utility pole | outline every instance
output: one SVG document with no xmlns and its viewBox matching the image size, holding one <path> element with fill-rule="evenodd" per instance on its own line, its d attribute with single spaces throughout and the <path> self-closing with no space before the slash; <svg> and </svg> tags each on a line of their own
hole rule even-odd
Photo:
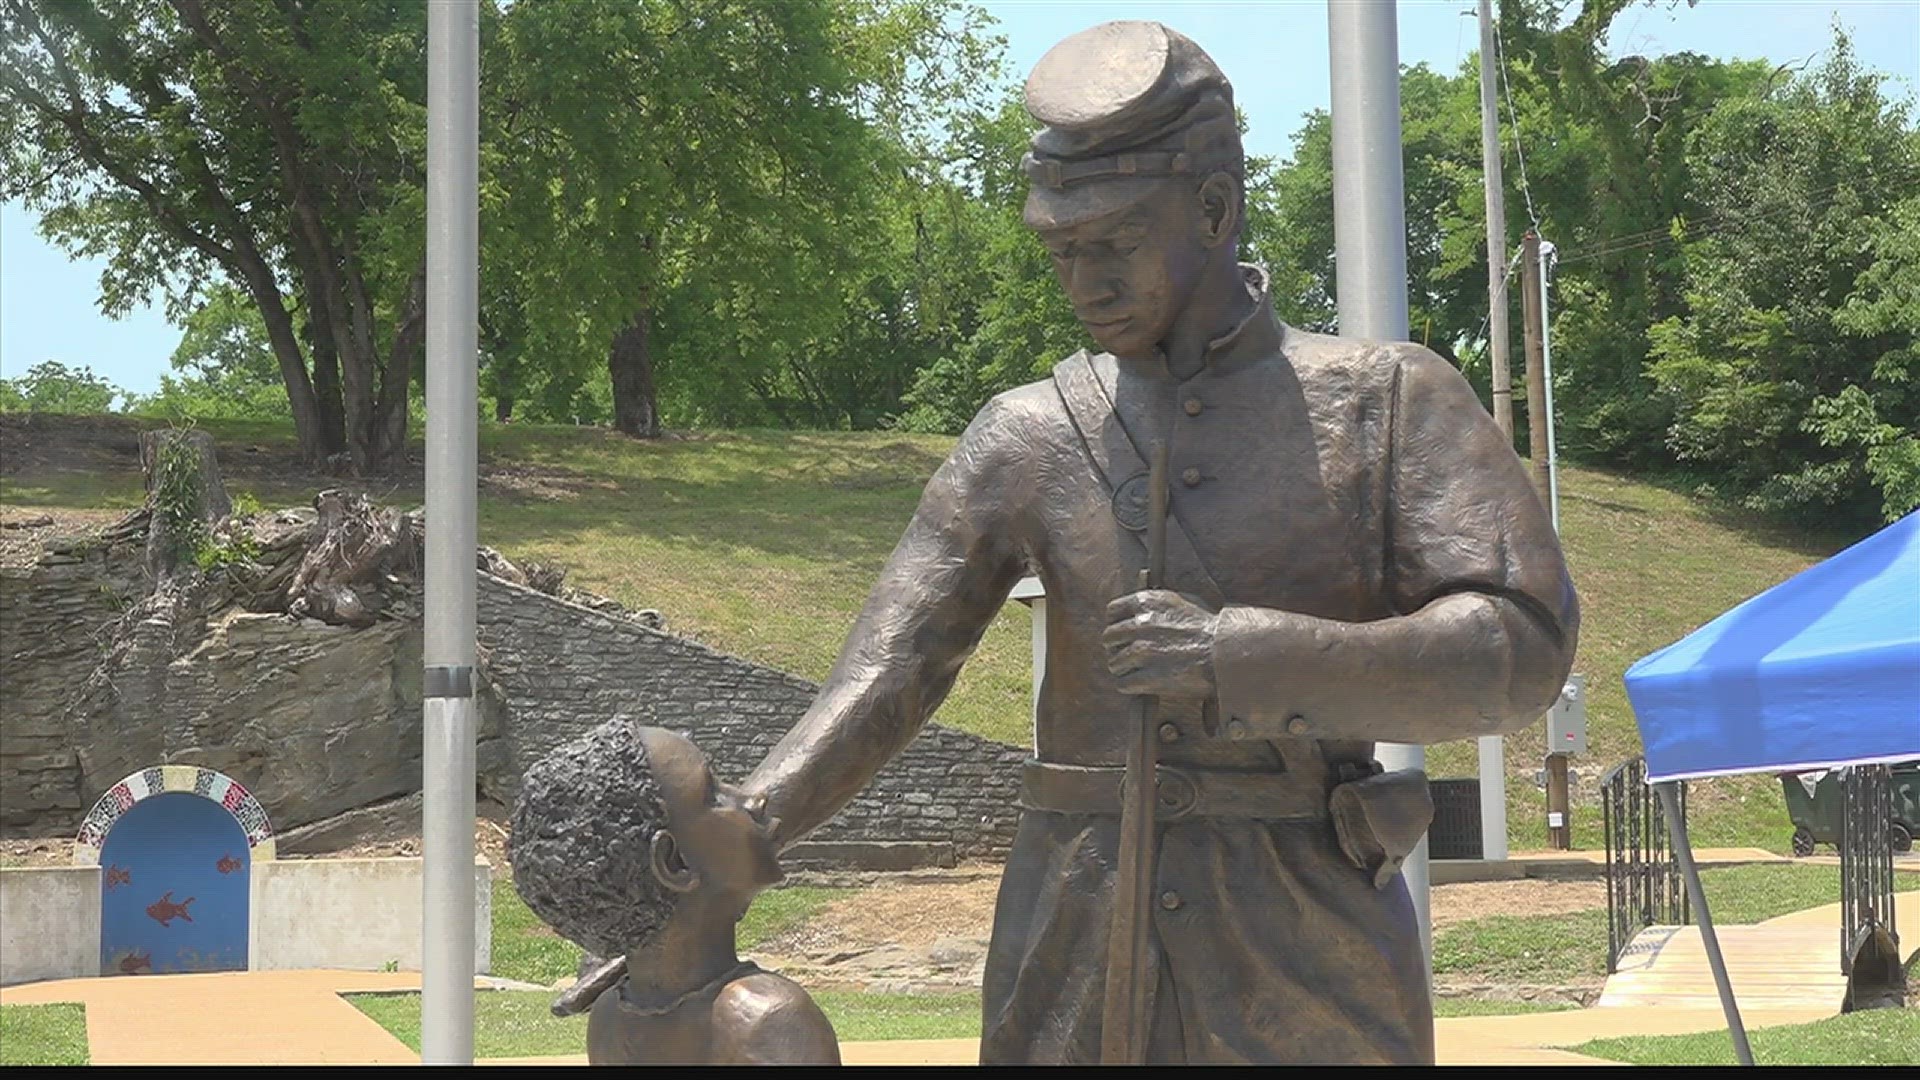
<svg viewBox="0 0 1920 1080">
<path fill-rule="evenodd" d="M 1513 429 L 1511 397 L 1509 305 L 1506 287 L 1504 193 L 1497 104 L 1497 49 L 1493 19 L 1493 0 L 1479 0 L 1480 86 L 1484 192 L 1487 226 L 1489 325 L 1493 418 L 1511 446 Z M 1508 858 L 1506 779 L 1503 736 L 1493 735 L 1477 739 L 1482 859 L 1497 861 Z"/>
<path fill-rule="evenodd" d="M 428 6 L 428 63 L 426 387 L 427 397 L 423 730 L 423 883 L 421 1057 L 425 1064 L 472 1065 L 474 1048 L 476 715 L 474 693 L 477 517 L 478 8 L 475 0 L 433 0 Z"/>
<path fill-rule="evenodd" d="M 1544 347 L 1544 279 L 1539 235 L 1531 228 L 1523 235 L 1522 266 L 1523 313 L 1531 467 L 1543 506 L 1552 506 L 1554 499 Z M 1546 760 L 1549 846 L 1557 850 L 1570 850 L 1571 836 L 1568 755 L 1550 750 Z"/>
<path fill-rule="evenodd" d="M 1501 145 L 1498 127 L 1497 92 L 1497 49 L 1493 19 L 1493 0 L 1479 0 L 1480 57 L 1480 92 L 1484 194 L 1487 224 L 1489 315 L 1493 417 L 1499 428 L 1511 438 L 1513 430 L 1511 395 L 1509 306 L 1506 288 L 1506 237 Z"/>
<path fill-rule="evenodd" d="M 1340 333 L 1349 338 L 1382 341 L 1406 341 L 1409 333 L 1404 186 L 1396 6 L 1394 0 L 1328 0 L 1336 258 Z M 1431 974 L 1428 843 L 1424 836 L 1402 865 Z M 1423 746 L 1382 743 L 1375 756 L 1389 770 L 1424 769 L 1425 750 Z"/>
</svg>

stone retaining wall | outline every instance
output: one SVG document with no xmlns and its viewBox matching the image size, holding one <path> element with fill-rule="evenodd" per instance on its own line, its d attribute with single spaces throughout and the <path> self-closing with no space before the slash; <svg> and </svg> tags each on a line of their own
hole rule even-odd
<svg viewBox="0 0 1920 1080">
<path fill-rule="evenodd" d="M 250 786 L 281 833 L 404 797 L 420 789 L 421 641 L 418 621 L 403 618 L 360 630 L 228 607 L 175 630 L 174 651 L 115 679 L 112 693 L 80 694 L 99 659 L 103 633 L 146 588 L 138 545 L 92 547 L 80 543 L 43 554 L 36 566 L 0 568 L 0 834 L 46 836 L 73 829 L 94 799 L 129 773 L 155 763 L 190 763 L 223 772 Z M 814 684 L 653 628 L 625 615 L 578 604 L 482 573 L 477 597 L 481 662 L 480 793 L 509 805 L 525 768 L 550 748 L 624 712 L 685 732 L 709 752 L 724 779 L 742 778 L 801 715 L 815 694 Z M 812 862 L 897 867 L 1004 855 L 1016 829 L 1019 768 L 1025 751 L 930 724 L 840 815 L 815 833 Z"/>
</svg>

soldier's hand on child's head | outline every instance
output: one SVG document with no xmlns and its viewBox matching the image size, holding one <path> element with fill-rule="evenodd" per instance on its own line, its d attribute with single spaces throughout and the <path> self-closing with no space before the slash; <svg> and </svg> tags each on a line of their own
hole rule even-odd
<svg viewBox="0 0 1920 1080">
<path fill-rule="evenodd" d="M 1165 589 L 1148 589 L 1122 596 L 1107 605 L 1108 625 L 1103 635 L 1108 669 L 1118 680 L 1122 693 L 1183 697 L 1205 697 L 1214 691 L 1212 653 L 1218 617 L 1199 598 Z"/>
</svg>

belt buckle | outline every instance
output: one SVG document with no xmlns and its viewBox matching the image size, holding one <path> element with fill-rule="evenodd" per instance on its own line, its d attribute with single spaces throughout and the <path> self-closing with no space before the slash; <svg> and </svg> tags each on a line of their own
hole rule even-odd
<svg viewBox="0 0 1920 1080">
<path fill-rule="evenodd" d="M 1199 799 L 1198 783 L 1192 776 L 1181 770 L 1166 766 L 1159 766 L 1156 771 L 1155 818 L 1162 821 L 1177 821 L 1191 814 L 1196 807 Z"/>
</svg>

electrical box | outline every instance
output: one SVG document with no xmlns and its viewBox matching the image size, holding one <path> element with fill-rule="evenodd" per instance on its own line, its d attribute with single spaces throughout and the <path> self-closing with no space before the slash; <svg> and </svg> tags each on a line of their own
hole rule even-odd
<svg viewBox="0 0 1920 1080">
<path fill-rule="evenodd" d="M 1547 715 L 1547 754 L 1586 754 L 1588 747 L 1585 677 L 1579 674 L 1572 674 Z"/>
</svg>

